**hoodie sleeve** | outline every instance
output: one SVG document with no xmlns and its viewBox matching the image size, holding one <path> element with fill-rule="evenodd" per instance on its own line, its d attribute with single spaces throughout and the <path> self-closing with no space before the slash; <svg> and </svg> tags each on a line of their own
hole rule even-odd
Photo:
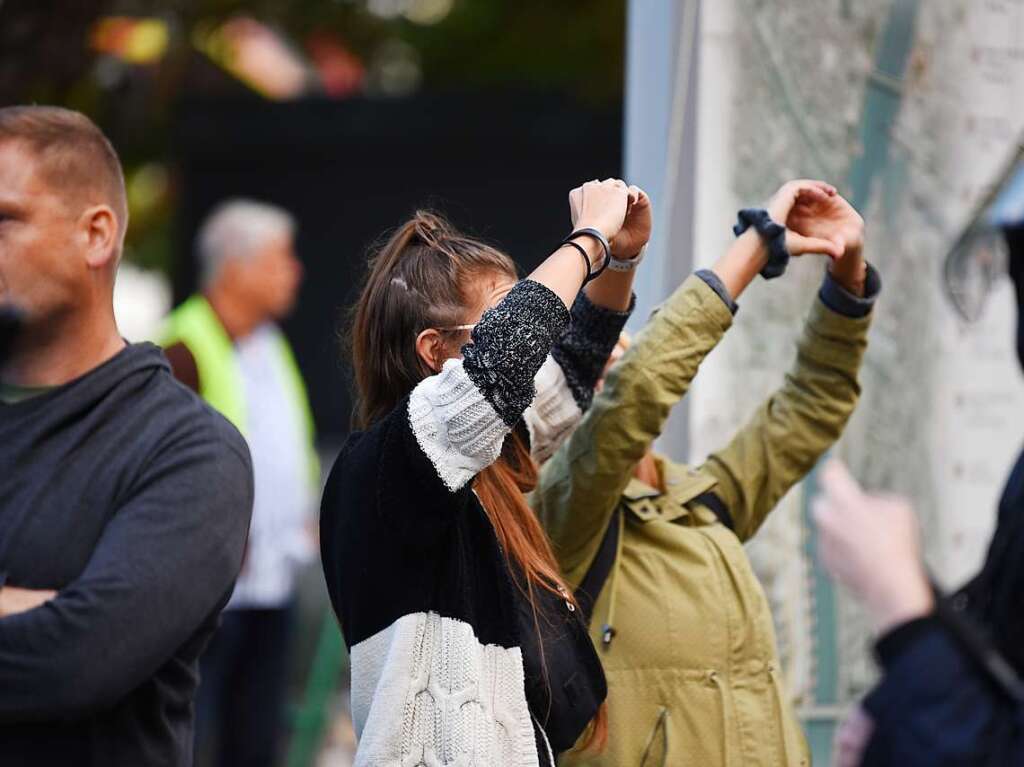
<svg viewBox="0 0 1024 767">
<path fill-rule="evenodd" d="M 0 724 L 83 717 L 112 706 L 154 674 L 226 602 L 240 567 L 253 501 L 252 467 L 244 440 L 217 415 L 218 427 L 189 429 L 157 454 L 114 512 L 83 572 L 52 600 L 35 609 L 0 619 Z"/>
</svg>

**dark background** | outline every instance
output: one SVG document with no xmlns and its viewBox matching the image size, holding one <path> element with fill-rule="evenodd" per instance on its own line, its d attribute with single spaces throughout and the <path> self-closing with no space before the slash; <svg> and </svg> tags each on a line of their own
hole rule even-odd
<svg viewBox="0 0 1024 767">
<path fill-rule="evenodd" d="M 276 203 L 294 213 L 299 223 L 297 250 L 307 272 L 294 313 L 284 324 L 306 380 L 321 439 L 334 444 L 347 432 L 350 402 L 349 375 L 340 340 L 344 310 L 358 293 L 368 250 L 376 239 L 419 206 L 445 212 L 456 225 L 499 246 L 515 258 L 526 273 L 552 250 L 569 229 L 567 191 L 582 181 L 621 173 L 621 114 L 618 107 L 589 107 L 565 96 L 493 92 L 437 95 L 421 94 L 401 100 L 358 100 L 273 103 L 249 100 L 191 101 L 182 105 L 173 138 L 173 156 L 180 178 L 175 240 L 180 243 L 172 272 L 176 303 L 195 289 L 196 269 L 190 244 L 203 217 L 224 197 L 240 195 Z"/>
<path fill-rule="evenodd" d="M 125 168 L 130 216 L 124 259 L 136 267 L 170 277 L 176 303 L 195 289 L 194 234 L 203 217 L 226 196 L 243 196 L 279 204 L 298 218 L 298 252 L 307 270 L 295 312 L 284 324 L 305 376 L 320 434 L 329 448 L 347 432 L 350 388 L 338 336 L 341 314 L 357 292 L 370 244 L 419 206 L 446 213 L 456 225 L 503 248 L 527 270 L 550 252 L 569 229 L 567 191 L 581 181 L 621 174 L 621 128 L 626 7 L 624 0 L 454 0 L 441 20 L 426 24 L 408 13 L 381 14 L 375 0 L 0 0 L 0 105 L 18 103 L 60 104 L 88 113 L 112 139 Z M 287 95 L 273 94 L 231 68 L 237 53 L 229 29 L 242 18 L 259 24 L 291 53 L 307 74 L 302 88 Z M 136 59 L 140 23 L 160 26 L 167 40 Z M 342 87 L 319 52 L 325 45 L 344 59 Z M 420 0 L 403 0 L 390 6 L 413 8 Z"/>
</svg>

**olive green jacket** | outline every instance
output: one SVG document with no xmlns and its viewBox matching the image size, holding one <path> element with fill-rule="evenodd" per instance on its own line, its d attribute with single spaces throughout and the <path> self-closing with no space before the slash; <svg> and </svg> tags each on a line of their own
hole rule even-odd
<svg viewBox="0 0 1024 767">
<path fill-rule="evenodd" d="M 631 477 L 636 465 L 662 430 L 671 408 L 685 394 L 702 360 L 718 343 L 733 321 L 723 300 L 699 276 L 689 278 L 660 309 L 609 374 L 604 387 L 574 433 L 544 467 L 532 502 L 550 535 L 565 575 L 574 586 L 584 578 L 616 510 L 624 509 L 615 522 L 622 525 L 616 563 L 595 604 L 591 632 L 608 675 L 610 731 L 607 749 L 599 756 L 568 755 L 562 763 L 625 767 L 644 765 L 749 767 L 810 764 L 806 743 L 783 688 L 769 606 L 742 547 L 787 490 L 804 477 L 839 436 L 859 397 L 858 373 L 871 317 L 852 319 L 831 311 L 817 298 L 798 345 L 796 362 L 782 386 L 765 402 L 726 447 L 693 469 L 659 458 L 665 494 Z M 735 532 L 719 522 L 712 510 L 694 498 L 713 489 L 733 519 Z M 617 633 L 609 645 L 601 644 L 602 625 L 613 624 Z"/>
</svg>

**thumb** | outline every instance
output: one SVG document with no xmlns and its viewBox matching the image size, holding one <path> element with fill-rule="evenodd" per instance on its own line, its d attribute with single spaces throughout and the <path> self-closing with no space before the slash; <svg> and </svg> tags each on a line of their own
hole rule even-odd
<svg viewBox="0 0 1024 767">
<path fill-rule="evenodd" d="M 571 222 L 574 227 L 578 220 L 581 211 L 583 191 L 581 186 L 572 190 L 569 194 L 569 201 Z"/>
<path fill-rule="evenodd" d="M 843 505 L 858 505 L 863 498 L 863 491 L 843 463 L 836 459 L 830 459 L 821 472 L 821 485 L 828 498 Z"/>
<path fill-rule="evenodd" d="M 786 246 L 792 256 L 799 256 L 807 254 L 819 254 L 826 255 L 835 260 L 842 255 L 843 249 L 834 241 L 822 238 L 804 236 L 791 230 L 786 230 Z"/>
</svg>

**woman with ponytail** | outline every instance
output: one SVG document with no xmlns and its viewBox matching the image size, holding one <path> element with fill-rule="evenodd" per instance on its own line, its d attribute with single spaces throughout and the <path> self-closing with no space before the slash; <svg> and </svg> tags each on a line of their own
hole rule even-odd
<svg viewBox="0 0 1024 767">
<path fill-rule="evenodd" d="M 633 231 L 650 227 L 650 203 L 640 190 L 611 179 L 586 183 L 569 194 L 577 229 L 526 279 L 519 282 L 510 257 L 455 230 L 438 216 L 417 212 L 376 253 L 353 317 L 351 341 L 358 401 L 357 426 L 334 465 L 323 498 L 321 524 L 323 564 L 331 599 L 351 653 L 353 718 L 359 742 L 356 765 L 554 765 L 557 754 L 581 742 L 581 748 L 599 746 L 604 736 L 605 678 L 572 595 L 563 583 L 550 545 L 523 497 L 535 484 L 535 459 L 547 457 L 578 421 L 631 307 Z"/>
</svg>

